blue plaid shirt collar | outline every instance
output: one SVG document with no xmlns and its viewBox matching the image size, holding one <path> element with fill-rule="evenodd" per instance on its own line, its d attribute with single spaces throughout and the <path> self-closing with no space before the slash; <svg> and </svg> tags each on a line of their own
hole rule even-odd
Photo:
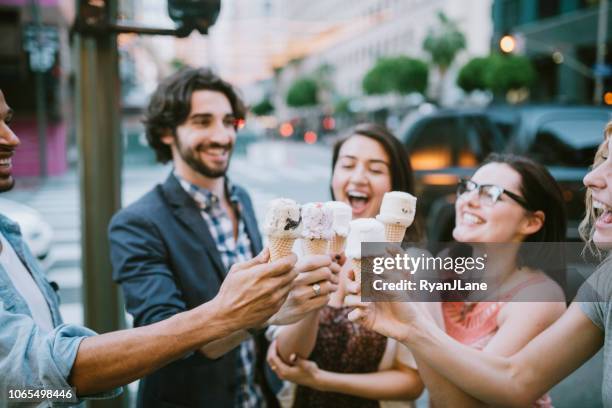
<svg viewBox="0 0 612 408">
<path fill-rule="evenodd" d="M 204 211 L 208 211 L 213 208 L 219 205 L 220 201 L 220 197 L 219 197 L 207 189 L 201 187 L 189 182 L 176 173 L 174 169 L 173 174 L 185 190 L 194 200 L 200 209 Z M 240 203 L 236 187 L 226 176 L 225 181 L 225 191 L 231 203 L 235 206 L 239 207 Z"/>
</svg>

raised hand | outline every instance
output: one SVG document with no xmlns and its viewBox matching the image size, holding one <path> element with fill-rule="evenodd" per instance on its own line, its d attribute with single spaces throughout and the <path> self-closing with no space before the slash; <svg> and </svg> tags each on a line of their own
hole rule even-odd
<svg viewBox="0 0 612 408">
<path fill-rule="evenodd" d="M 330 294 L 336 291 L 338 287 L 338 281 L 339 267 L 336 263 L 332 262 L 330 256 L 326 255 L 312 255 L 302 257 L 296 264 L 294 269 L 299 273 L 293 284 L 293 286 L 287 299 L 279 311 L 270 319 L 269 324 L 278 325 L 286 325 L 294 323 L 300 320 L 309 313 L 326 305 L 329 301 Z"/>
<path fill-rule="evenodd" d="M 298 272 L 294 267 L 298 258 L 293 254 L 276 261 L 269 263 L 269 251 L 265 249 L 259 255 L 247 262 L 236 264 L 232 267 L 221 286 L 220 291 L 214 299 L 219 311 L 224 317 L 228 325 L 236 330 L 263 326 L 273 314 L 279 310 L 287 298 Z"/>
</svg>

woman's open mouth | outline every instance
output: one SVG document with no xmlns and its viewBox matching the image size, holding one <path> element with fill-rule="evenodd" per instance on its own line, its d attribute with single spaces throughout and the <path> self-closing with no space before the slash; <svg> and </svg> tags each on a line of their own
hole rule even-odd
<svg viewBox="0 0 612 408">
<path fill-rule="evenodd" d="M 603 203 L 599 201 L 594 200 L 593 205 L 598 215 L 596 225 L 601 227 L 602 226 L 608 226 L 612 225 L 612 208 Z"/>
<path fill-rule="evenodd" d="M 353 216 L 359 215 L 363 213 L 367 207 L 370 200 L 370 197 L 365 193 L 357 191 L 351 190 L 346 193 L 348 198 L 349 204 L 352 208 Z"/>
</svg>

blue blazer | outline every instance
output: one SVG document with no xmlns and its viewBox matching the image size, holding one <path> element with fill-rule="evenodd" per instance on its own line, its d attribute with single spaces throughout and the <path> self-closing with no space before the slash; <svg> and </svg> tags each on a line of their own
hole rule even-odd
<svg viewBox="0 0 612 408">
<path fill-rule="evenodd" d="M 157 186 L 137 201 L 117 213 L 111 221 L 109 232 L 114 281 L 121 285 L 127 310 L 134 317 L 134 327 L 143 326 L 160 321 L 209 301 L 218 293 L 226 272 L 212 235 L 195 202 L 185 191 L 172 173 L 163 184 Z M 141 380 L 138 395 L 138 407 L 232 407 L 236 388 L 238 348 L 217 359 L 211 360 L 198 353 L 193 353 L 164 367 Z M 251 201 L 245 190 L 238 187 L 238 196 L 247 233 L 251 241 L 251 249 L 255 255 L 262 250 L 262 243 Z"/>
</svg>

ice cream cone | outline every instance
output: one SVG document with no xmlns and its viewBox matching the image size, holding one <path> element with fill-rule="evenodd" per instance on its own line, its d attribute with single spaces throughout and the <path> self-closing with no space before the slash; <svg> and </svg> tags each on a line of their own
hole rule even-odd
<svg viewBox="0 0 612 408">
<path fill-rule="evenodd" d="M 305 255 L 322 255 L 327 254 L 328 251 L 329 241 L 325 239 L 303 239 L 303 247 Z"/>
<path fill-rule="evenodd" d="M 343 252 L 345 247 L 346 239 L 346 237 L 341 235 L 335 234 L 334 234 L 330 242 L 329 251 L 333 254 L 339 254 Z"/>
<path fill-rule="evenodd" d="M 292 250 L 295 240 L 295 238 L 281 237 L 270 237 L 269 240 L 270 260 L 275 261 L 291 254 Z"/>
<path fill-rule="evenodd" d="M 387 223 L 384 224 L 385 228 L 385 234 L 387 242 L 400 243 L 403 241 L 405 233 L 407 226 L 399 224 Z"/>
<path fill-rule="evenodd" d="M 359 283 L 361 283 L 362 260 L 360 259 L 352 259 L 352 265 L 355 276 L 355 281 Z"/>
</svg>

